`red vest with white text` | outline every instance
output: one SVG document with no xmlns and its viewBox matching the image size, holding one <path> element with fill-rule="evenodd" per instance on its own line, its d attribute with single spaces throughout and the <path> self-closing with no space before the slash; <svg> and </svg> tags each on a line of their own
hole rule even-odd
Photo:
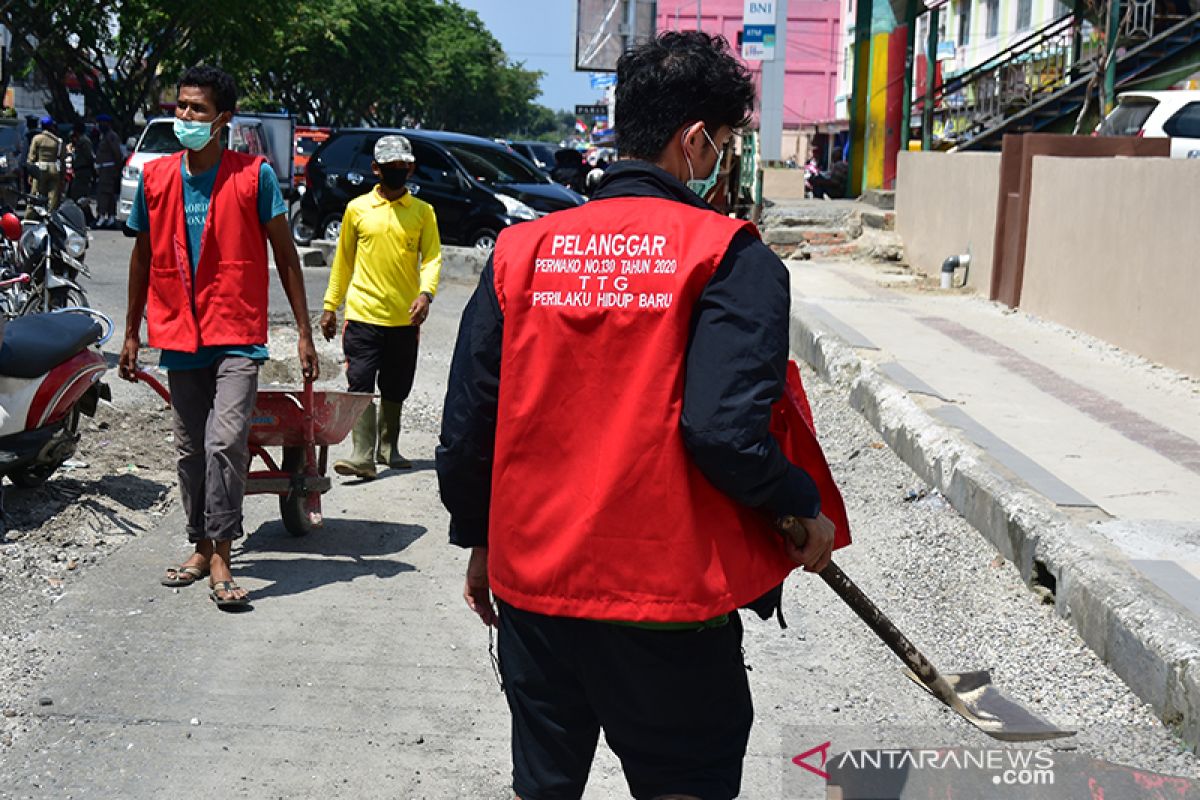
<svg viewBox="0 0 1200 800">
<path fill-rule="evenodd" d="M 730 612 L 778 585 L 795 566 L 763 513 L 741 505 L 714 487 L 695 466 L 685 446 L 680 425 L 689 327 L 698 299 L 739 230 L 756 231 L 752 225 L 666 199 L 620 198 L 601 200 L 504 230 L 494 251 L 495 290 L 504 316 L 500 388 L 489 527 L 489 574 L 494 594 L 519 609 L 556 616 L 646 622 L 695 622 Z"/>
<path fill-rule="evenodd" d="M 269 286 L 266 238 L 257 205 L 261 158 L 225 150 L 218 167 L 194 279 L 188 254 L 181 168 L 182 152 L 146 163 L 143 173 L 143 187 L 148 213 L 152 255 L 146 315 L 150 346 L 193 353 L 201 346 L 262 344 L 266 342 Z"/>
</svg>

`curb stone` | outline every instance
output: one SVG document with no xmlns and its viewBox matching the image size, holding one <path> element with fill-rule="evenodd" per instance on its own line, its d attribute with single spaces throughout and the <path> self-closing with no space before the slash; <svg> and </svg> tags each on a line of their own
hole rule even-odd
<svg viewBox="0 0 1200 800">
<path fill-rule="evenodd" d="M 790 348 L 829 383 L 848 395 L 850 404 L 880 433 L 884 441 L 925 481 L 940 491 L 951 505 L 1017 568 L 1027 584 L 1052 597 L 1057 613 L 1070 620 L 1082 638 L 1162 720 L 1194 750 L 1200 750 L 1200 624 L 1178 607 L 1174 601 L 1139 573 L 1111 542 L 1065 515 L 1059 508 L 1006 470 L 961 434 L 926 412 L 899 386 L 837 336 L 804 320 L 792 309 Z"/>
</svg>

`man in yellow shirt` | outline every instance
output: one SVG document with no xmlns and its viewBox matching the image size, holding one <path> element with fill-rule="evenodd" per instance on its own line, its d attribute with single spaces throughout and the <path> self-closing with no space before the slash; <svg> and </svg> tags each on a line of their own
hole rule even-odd
<svg viewBox="0 0 1200 800">
<path fill-rule="evenodd" d="M 416 165 L 411 145 L 403 135 L 384 136 L 375 144 L 373 170 L 381 182 L 374 190 L 351 201 L 346 209 L 319 326 L 328 341 L 336 334 L 336 310 L 346 301 L 343 343 L 350 392 L 375 392 L 376 382 L 382 397 L 377 421 L 374 405 L 368 407 L 353 429 L 353 455 L 334 463 L 337 474 L 370 479 L 376 478 L 376 463 L 400 470 L 412 466 L 398 451 L 402 405 L 411 391 L 417 360 L 420 325 L 425 321 L 438 286 L 441 266 L 440 238 L 433 208 L 407 191 L 406 183 Z"/>
</svg>

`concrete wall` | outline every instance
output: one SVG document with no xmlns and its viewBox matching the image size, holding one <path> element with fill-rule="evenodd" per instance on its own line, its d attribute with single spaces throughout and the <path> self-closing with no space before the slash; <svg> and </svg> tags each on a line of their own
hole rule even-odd
<svg viewBox="0 0 1200 800">
<path fill-rule="evenodd" d="M 896 194 L 896 228 L 904 243 L 906 259 L 916 270 L 936 276 L 946 256 L 969 252 L 972 258 L 967 284 L 986 297 L 990 287 L 1000 170 L 1000 153 L 947 153 L 902 151 L 899 155 Z"/>
<path fill-rule="evenodd" d="M 1200 195 L 1200 161 L 1177 159 L 1079 159 L 1038 157 L 1033 160 L 1033 184 L 1021 306 L 1026 311 L 1095 336 L 1120 347 L 1195 376 L 1200 376 L 1200 314 L 1196 308 L 1200 298 Z"/>
<path fill-rule="evenodd" d="M 775 201 L 799 199 L 803 199 L 805 195 L 805 169 L 765 168 L 763 172 L 763 197 Z"/>
</svg>

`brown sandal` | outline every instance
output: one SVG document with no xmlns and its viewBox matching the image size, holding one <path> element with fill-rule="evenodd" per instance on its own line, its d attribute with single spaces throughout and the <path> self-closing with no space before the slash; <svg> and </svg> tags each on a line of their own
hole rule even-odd
<svg viewBox="0 0 1200 800">
<path fill-rule="evenodd" d="M 160 581 L 163 586 L 172 587 L 182 587 L 189 586 L 208 575 L 208 571 L 191 565 L 183 565 L 167 568 L 167 575 Z"/>
<path fill-rule="evenodd" d="M 249 597 L 231 597 L 233 591 L 240 588 L 232 581 L 224 581 L 211 584 L 210 599 L 222 610 L 244 608 L 250 605 Z M 220 595 L 221 591 L 225 593 L 224 599 Z"/>
</svg>

